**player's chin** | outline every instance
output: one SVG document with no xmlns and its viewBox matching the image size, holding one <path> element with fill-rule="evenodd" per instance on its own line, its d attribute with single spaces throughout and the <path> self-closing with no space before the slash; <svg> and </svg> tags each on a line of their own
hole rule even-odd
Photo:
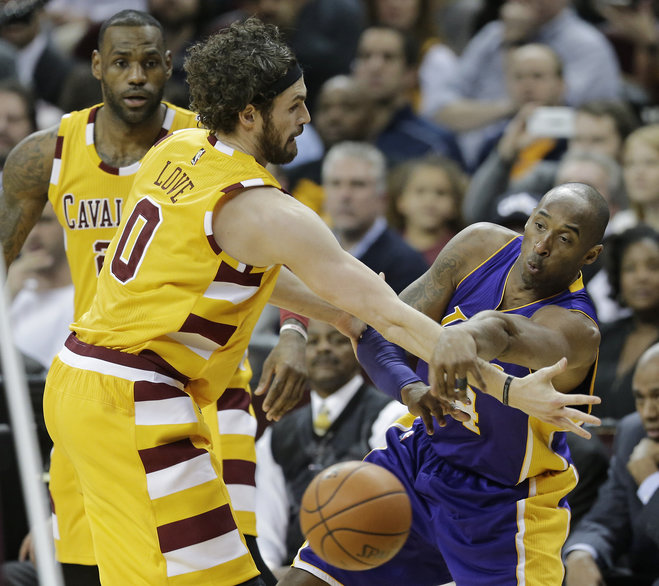
<svg viewBox="0 0 659 586">
<path fill-rule="evenodd" d="M 294 160 L 298 153 L 298 148 L 294 137 L 287 142 L 285 149 L 285 164 Z"/>
</svg>

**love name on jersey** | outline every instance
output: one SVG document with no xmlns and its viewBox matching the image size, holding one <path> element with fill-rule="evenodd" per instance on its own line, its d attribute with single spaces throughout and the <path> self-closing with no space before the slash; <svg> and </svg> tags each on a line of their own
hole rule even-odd
<svg viewBox="0 0 659 586">
<path fill-rule="evenodd" d="M 112 199 L 108 198 L 80 199 L 76 208 L 76 199 L 74 195 L 69 193 L 64 195 L 62 202 L 64 218 L 68 227 L 73 230 L 105 228 L 114 228 L 119 226 L 121 218 L 121 212 L 123 200 L 119 198 Z"/>
<path fill-rule="evenodd" d="M 176 203 L 177 199 L 184 191 L 193 189 L 194 185 L 189 176 L 178 166 L 170 170 L 171 161 L 168 160 L 155 181 L 154 185 L 158 186 L 169 195 L 172 203 Z"/>
</svg>

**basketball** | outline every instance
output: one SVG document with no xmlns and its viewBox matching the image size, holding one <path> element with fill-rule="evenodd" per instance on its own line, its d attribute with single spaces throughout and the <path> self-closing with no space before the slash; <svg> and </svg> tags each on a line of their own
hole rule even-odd
<svg viewBox="0 0 659 586">
<path fill-rule="evenodd" d="M 330 466 L 318 474 L 307 487 L 301 502 L 300 519 L 301 530 L 318 556 L 336 567 L 348 570 L 366 570 L 379 566 L 394 557 L 404 544 L 408 536 L 412 520 L 412 512 L 409 498 L 402 484 L 391 472 L 377 465 L 361 461 L 347 461 Z"/>
</svg>

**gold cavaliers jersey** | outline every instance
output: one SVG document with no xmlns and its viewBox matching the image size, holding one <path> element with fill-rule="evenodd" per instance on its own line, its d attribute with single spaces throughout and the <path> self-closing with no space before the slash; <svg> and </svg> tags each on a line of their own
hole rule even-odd
<svg viewBox="0 0 659 586">
<path fill-rule="evenodd" d="M 176 132 L 151 149 L 144 158 L 126 203 L 120 228 L 107 250 L 107 257 L 99 277 L 98 291 L 89 311 L 73 324 L 72 328 L 83 342 L 145 356 L 189 379 L 188 390 L 200 406 L 216 401 L 243 358 L 254 326 L 273 289 L 280 267 L 254 267 L 243 264 L 220 249 L 213 236 L 213 212 L 220 198 L 237 189 L 266 185 L 281 188 L 274 177 L 251 156 L 230 148 L 202 129 L 189 129 Z"/>
<path fill-rule="evenodd" d="M 103 263 L 105 251 L 121 220 L 123 202 L 130 189 L 140 162 L 121 168 L 111 167 L 103 162 L 97 153 L 94 142 L 94 130 L 95 118 L 101 105 L 63 115 L 60 124 L 48 195 L 66 235 L 66 251 L 74 287 L 74 320 L 89 308 L 96 289 L 96 278 Z M 198 126 L 193 112 L 165 103 L 167 110 L 158 140 L 174 130 Z"/>
</svg>

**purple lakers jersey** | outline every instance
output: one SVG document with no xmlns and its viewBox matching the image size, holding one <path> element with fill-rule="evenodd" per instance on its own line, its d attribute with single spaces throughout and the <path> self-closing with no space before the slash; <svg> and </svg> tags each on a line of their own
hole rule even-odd
<svg viewBox="0 0 659 586">
<path fill-rule="evenodd" d="M 447 427 L 436 429 L 433 439 L 433 447 L 437 454 L 457 467 L 478 470 L 481 475 L 508 486 L 515 485 L 526 479 L 551 470 L 565 470 L 570 462 L 565 433 L 497 400 L 472 386 L 468 391 L 472 403 L 469 408 L 472 419 L 464 424 L 447 417 Z M 520 254 L 521 236 L 510 241 L 464 278 L 458 285 L 450 301 L 441 323 L 447 327 L 468 319 L 480 311 L 498 309 L 503 299 L 506 284 L 513 265 Z M 530 317 L 543 306 L 555 305 L 583 313 L 596 322 L 596 312 L 580 277 L 563 292 L 536 302 L 502 311 Z M 495 360 L 492 362 L 513 376 L 524 376 L 530 373 L 528 368 Z M 574 392 L 591 393 L 596 366 L 595 362 L 588 376 Z M 420 376 L 427 381 L 428 368 L 426 363 L 420 362 L 417 370 Z"/>
</svg>

